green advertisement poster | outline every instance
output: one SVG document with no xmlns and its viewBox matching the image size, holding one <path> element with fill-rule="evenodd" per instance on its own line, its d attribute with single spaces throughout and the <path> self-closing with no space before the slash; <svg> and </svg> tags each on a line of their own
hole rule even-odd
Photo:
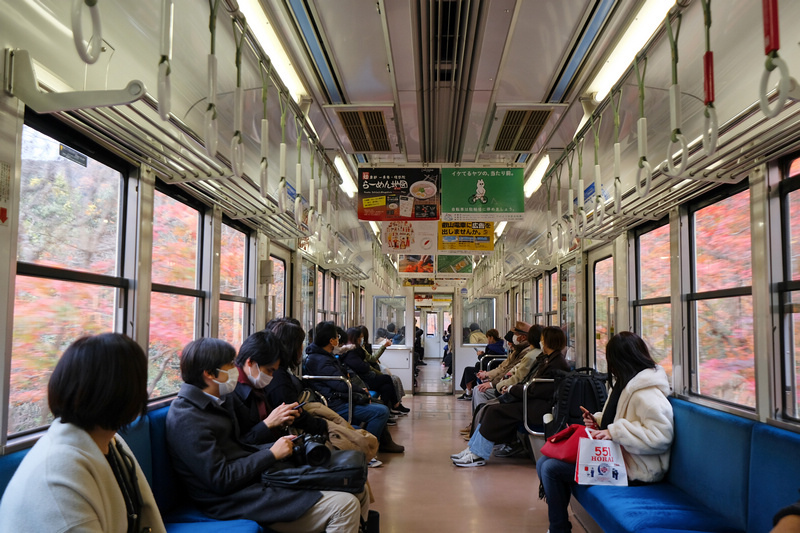
<svg viewBox="0 0 800 533">
<path fill-rule="evenodd" d="M 471 277 L 472 273 L 472 257 L 464 255 L 439 255 L 437 258 L 437 274 L 446 274 L 450 277 Z"/>
<path fill-rule="evenodd" d="M 524 168 L 443 168 L 441 177 L 442 183 L 441 198 L 442 212 L 441 221 L 503 221 L 523 220 L 525 195 L 523 191 Z"/>
</svg>

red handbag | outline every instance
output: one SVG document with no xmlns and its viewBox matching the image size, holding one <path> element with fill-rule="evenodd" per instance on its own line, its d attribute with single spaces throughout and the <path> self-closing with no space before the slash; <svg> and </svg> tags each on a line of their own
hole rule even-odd
<svg viewBox="0 0 800 533">
<path fill-rule="evenodd" d="M 543 455 L 569 463 L 576 463 L 578 454 L 579 442 L 580 438 L 587 438 L 586 426 L 579 424 L 573 424 L 547 439 L 540 451 Z"/>
</svg>

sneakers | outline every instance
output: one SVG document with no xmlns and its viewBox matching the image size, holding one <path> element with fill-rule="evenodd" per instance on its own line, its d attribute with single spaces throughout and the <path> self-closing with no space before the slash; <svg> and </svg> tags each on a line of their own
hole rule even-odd
<svg viewBox="0 0 800 533">
<path fill-rule="evenodd" d="M 401 403 L 398 406 L 392 409 L 393 411 L 397 411 L 404 414 L 408 414 L 410 411 L 410 409 L 406 407 Z"/>
<path fill-rule="evenodd" d="M 459 458 L 453 460 L 453 465 L 460 467 L 474 467 L 483 466 L 487 463 L 484 459 L 470 451 L 468 451 L 465 455 Z"/>
<path fill-rule="evenodd" d="M 470 452 L 469 446 L 462 451 L 456 454 L 453 454 L 450 456 L 452 460 L 463 458 L 467 453 L 471 453 Z"/>
<path fill-rule="evenodd" d="M 472 397 L 472 393 L 468 394 L 465 392 L 463 394 L 457 397 L 458 400 L 469 401 L 471 401 Z"/>
<path fill-rule="evenodd" d="M 441 379 L 443 382 L 447 382 L 452 381 L 452 376 L 448 374 L 442 377 L 441 378 Z"/>
<path fill-rule="evenodd" d="M 390 415 L 394 418 L 402 416 L 407 416 L 408 413 L 400 411 L 395 408 L 391 408 L 390 411 Z"/>
<path fill-rule="evenodd" d="M 470 434 L 472 431 L 472 424 L 470 423 L 465 427 L 460 430 L 460 433 L 463 434 Z"/>
<path fill-rule="evenodd" d="M 382 466 L 383 463 L 376 458 L 374 458 L 367 464 L 368 468 L 376 468 Z"/>
<path fill-rule="evenodd" d="M 386 425 L 387 426 L 395 426 L 397 423 L 396 419 L 391 417 L 387 420 Z"/>
</svg>

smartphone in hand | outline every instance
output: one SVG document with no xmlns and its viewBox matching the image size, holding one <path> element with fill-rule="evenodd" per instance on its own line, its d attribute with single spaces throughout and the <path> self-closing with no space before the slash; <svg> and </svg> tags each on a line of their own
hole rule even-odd
<svg viewBox="0 0 800 533">
<path fill-rule="evenodd" d="M 583 413 L 583 417 L 586 426 L 592 429 L 597 429 L 598 427 L 597 423 L 592 413 L 587 410 L 584 406 L 579 406 Z"/>
<path fill-rule="evenodd" d="M 294 410 L 298 410 L 302 408 L 307 402 L 308 401 L 304 401 L 292 409 Z"/>
</svg>

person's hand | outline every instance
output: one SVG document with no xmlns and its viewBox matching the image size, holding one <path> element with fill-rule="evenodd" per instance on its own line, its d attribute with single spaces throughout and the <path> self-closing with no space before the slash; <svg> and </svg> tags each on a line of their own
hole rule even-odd
<svg viewBox="0 0 800 533">
<path fill-rule="evenodd" d="M 585 408 L 582 405 L 581 407 L 584 424 L 587 428 L 593 429 L 597 429 L 598 427 L 597 423 L 593 415 Z"/>
<path fill-rule="evenodd" d="M 589 431 L 593 439 L 598 440 L 612 440 L 609 430 L 594 430 L 590 429 Z"/>
<path fill-rule="evenodd" d="M 485 371 L 480 371 L 476 374 L 479 379 L 484 380 L 488 377 L 488 373 Z"/>
<path fill-rule="evenodd" d="M 291 455 L 293 450 L 293 436 L 284 436 L 277 440 L 270 448 L 270 450 L 273 454 L 276 460 L 282 459 Z"/>
<path fill-rule="evenodd" d="M 501 394 L 504 394 L 508 392 L 509 390 L 510 389 L 506 386 L 503 386 L 501 390 Z"/>
<path fill-rule="evenodd" d="M 300 414 L 299 410 L 293 409 L 298 405 L 297 401 L 287 405 L 284 403 L 272 410 L 272 411 L 263 421 L 266 426 L 271 429 L 285 425 L 291 425 L 295 419 Z"/>
<path fill-rule="evenodd" d="M 392 340 L 388 339 L 386 339 L 383 344 L 386 347 L 388 347 L 392 345 Z"/>
<path fill-rule="evenodd" d="M 483 351 L 478 351 L 477 354 L 478 357 L 480 358 L 485 355 L 485 352 Z"/>
<path fill-rule="evenodd" d="M 477 386 L 477 390 L 481 392 L 485 392 L 487 390 L 491 388 L 491 382 L 483 382 Z"/>
</svg>

